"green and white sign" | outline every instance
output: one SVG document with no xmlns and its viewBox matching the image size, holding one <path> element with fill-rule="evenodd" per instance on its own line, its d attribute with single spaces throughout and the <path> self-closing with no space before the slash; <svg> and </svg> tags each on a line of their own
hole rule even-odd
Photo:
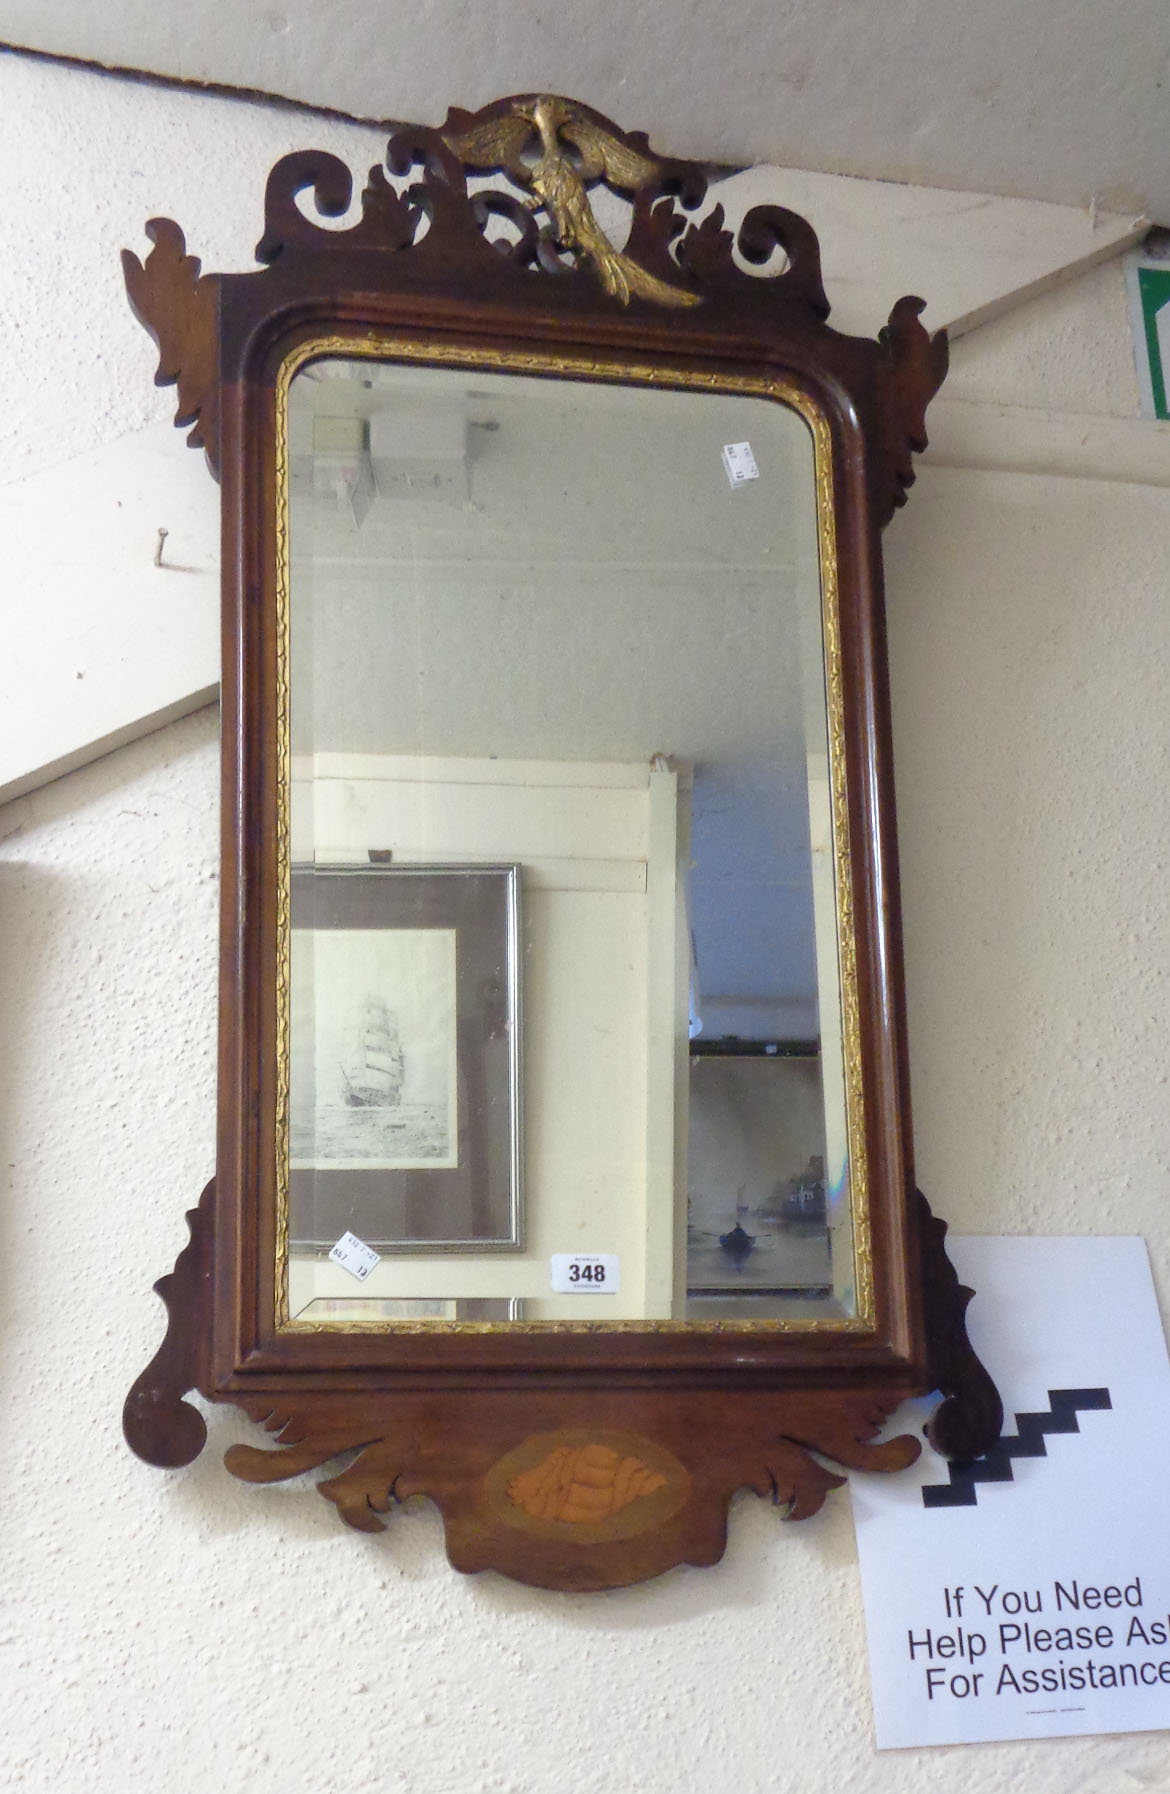
<svg viewBox="0 0 1170 1794">
<path fill-rule="evenodd" d="M 1142 410 L 1143 415 L 1151 419 L 1170 420 L 1170 260 L 1155 260 L 1143 254 L 1129 257 L 1127 269 L 1130 317 Z"/>
</svg>

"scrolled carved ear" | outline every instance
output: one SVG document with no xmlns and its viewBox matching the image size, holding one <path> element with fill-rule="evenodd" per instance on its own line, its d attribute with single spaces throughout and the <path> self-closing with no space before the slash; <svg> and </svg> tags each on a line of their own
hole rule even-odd
<svg viewBox="0 0 1170 1794">
<path fill-rule="evenodd" d="M 912 455 L 925 451 L 928 442 L 924 413 L 946 375 L 950 352 L 945 329 L 930 334 L 919 321 L 925 303 L 917 297 L 903 296 L 895 304 L 877 339 L 882 355 L 877 368 L 881 401 L 879 419 L 886 453 L 885 482 L 879 494 L 879 523 L 884 526 L 897 508 L 905 503 L 908 490 L 915 478 Z"/>
<path fill-rule="evenodd" d="M 399 195 L 380 166 L 372 169 L 361 199 L 361 218 L 348 229 L 331 230 L 304 213 L 298 204 L 298 196 L 311 189 L 314 208 L 321 218 L 339 218 L 350 208 L 354 182 L 347 164 L 323 150 L 290 153 L 275 164 L 268 178 L 265 199 L 265 231 L 256 249 L 257 260 L 269 265 L 288 252 L 356 249 L 398 250 L 413 243 L 420 217 L 419 210 Z"/>
<path fill-rule="evenodd" d="M 131 1388 L 123 1408 L 123 1433 L 131 1449 L 144 1461 L 161 1468 L 178 1468 L 196 1459 L 205 1443 L 207 1428 L 201 1412 L 182 1398 L 193 1389 L 206 1389 L 208 1382 L 211 1265 L 215 1186 L 214 1179 L 205 1187 L 198 1206 L 186 1215 L 190 1238 L 178 1257 L 173 1270 L 153 1285 L 168 1311 L 168 1330 L 155 1356 Z"/>
<path fill-rule="evenodd" d="M 974 1292 L 961 1283 L 945 1251 L 946 1223 L 934 1215 L 920 1190 L 916 1195 L 919 1223 L 929 1376 L 944 1398 L 924 1430 L 934 1450 L 958 1463 L 970 1463 L 986 1454 L 1000 1438 L 1004 1416 L 1003 1404 L 995 1384 L 971 1346 L 965 1327 L 965 1312 Z"/>
<path fill-rule="evenodd" d="M 782 249 L 787 259 L 787 267 L 782 277 L 798 293 L 815 317 L 826 320 L 831 309 L 822 282 L 819 242 L 811 224 L 787 208 L 771 205 L 760 205 L 750 209 L 744 219 L 737 238 L 737 247 L 746 260 L 755 265 L 766 264 L 776 247 Z"/>
<path fill-rule="evenodd" d="M 312 150 L 292 153 L 278 160 L 269 173 L 265 194 L 265 231 L 255 250 L 257 261 L 270 265 L 289 245 L 311 248 L 321 233 L 320 227 L 304 214 L 297 204 L 298 195 L 311 187 L 315 209 L 322 217 L 340 217 L 347 211 L 352 195 L 352 176 L 346 164 L 330 153 Z"/>
<path fill-rule="evenodd" d="M 159 365 L 154 379 L 157 385 L 177 384 L 179 400 L 175 422 L 178 427 L 191 427 L 187 445 L 204 448 L 213 476 L 219 477 L 219 398 L 216 319 L 220 276 L 200 274 L 201 260 L 187 253 L 183 231 L 169 218 L 154 218 L 144 228 L 153 247 L 143 264 L 129 249 L 122 252 L 123 275 L 132 310 L 159 348 Z"/>
<path fill-rule="evenodd" d="M 756 306 L 792 311 L 819 323 L 828 317 L 830 308 L 822 284 L 818 238 L 811 226 L 800 216 L 781 206 L 763 205 L 750 208 L 736 234 L 726 228 L 724 208 L 718 203 L 700 223 L 689 226 L 679 248 L 679 263 L 697 279 L 703 291 L 748 302 Z M 736 263 L 736 252 L 748 263 L 763 268 L 778 247 L 784 253 L 784 264 L 776 272 L 753 275 Z"/>
</svg>

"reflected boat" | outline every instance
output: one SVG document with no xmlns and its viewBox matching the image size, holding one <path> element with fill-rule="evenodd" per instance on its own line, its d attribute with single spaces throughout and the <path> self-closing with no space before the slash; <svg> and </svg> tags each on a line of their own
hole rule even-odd
<svg viewBox="0 0 1170 1794">
<path fill-rule="evenodd" d="M 738 1221 L 734 1228 L 728 1232 L 719 1236 L 720 1247 L 738 1267 L 754 1251 L 756 1244 L 756 1237 L 748 1234 Z"/>
</svg>

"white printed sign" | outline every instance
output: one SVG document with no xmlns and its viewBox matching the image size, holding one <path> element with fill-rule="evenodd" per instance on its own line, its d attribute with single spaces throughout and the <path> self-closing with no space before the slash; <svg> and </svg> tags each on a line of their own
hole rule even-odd
<svg viewBox="0 0 1170 1794">
<path fill-rule="evenodd" d="M 380 1255 L 351 1232 L 345 1232 L 330 1250 L 328 1258 L 362 1282 L 380 1261 Z"/>
<path fill-rule="evenodd" d="M 726 444 L 722 450 L 722 459 L 730 486 L 736 487 L 759 478 L 759 469 L 749 442 Z"/>
<path fill-rule="evenodd" d="M 620 1288 L 620 1260 L 618 1255 L 602 1253 L 577 1253 L 573 1254 L 552 1254 L 550 1261 L 550 1282 L 553 1293 L 591 1295 L 616 1293 Z"/>
<path fill-rule="evenodd" d="M 954 1472 L 929 1448 L 907 1473 L 851 1478 L 879 1748 L 1170 1728 L 1170 1532 L 1164 1521 L 1170 1474 L 1170 1365 L 1144 1244 L 1141 1239 L 948 1239 L 948 1249 L 961 1280 L 977 1290 L 967 1315 L 971 1341 L 999 1385 L 1006 1411 L 1002 1445 L 975 1473 Z M 891 1430 L 918 1433 L 934 1402 L 909 1403 L 893 1418 Z"/>
</svg>

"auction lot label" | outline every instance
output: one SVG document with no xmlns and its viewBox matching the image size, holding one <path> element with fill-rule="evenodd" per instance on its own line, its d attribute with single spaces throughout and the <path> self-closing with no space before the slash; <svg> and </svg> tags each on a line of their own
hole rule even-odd
<svg viewBox="0 0 1170 1794">
<path fill-rule="evenodd" d="M 967 1317 L 973 1343 L 999 1384 L 1006 1412 L 1002 1452 L 973 1476 L 954 1475 L 927 1446 L 917 1467 L 900 1477 L 857 1476 L 850 1479 L 860 1553 L 878 1748 L 1170 1728 L 1170 1539 L 1164 1516 L 1170 1477 L 1170 1367 L 1143 1241 L 1132 1239 L 951 1239 L 947 1243 L 962 1282 L 977 1289 Z M 906 1404 L 891 1424 L 894 1431 L 918 1430 L 933 1403 Z"/>
</svg>

